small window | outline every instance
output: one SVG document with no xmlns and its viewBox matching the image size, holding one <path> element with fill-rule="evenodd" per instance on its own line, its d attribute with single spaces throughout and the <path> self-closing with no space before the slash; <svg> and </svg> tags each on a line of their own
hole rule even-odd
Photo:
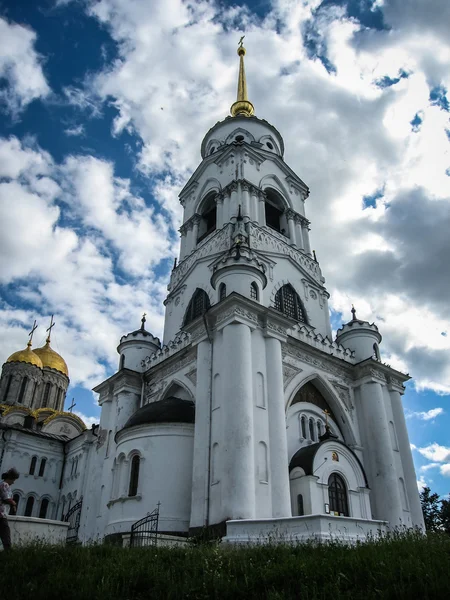
<svg viewBox="0 0 450 600">
<path fill-rule="evenodd" d="M 4 395 L 4 402 L 6 403 L 13 377 L 10 374 L 7 381 L 6 389 Z"/>
<path fill-rule="evenodd" d="M 373 358 L 378 361 L 382 359 L 380 359 L 380 355 L 379 348 L 377 343 L 374 343 L 373 346 Z"/>
<path fill-rule="evenodd" d="M 38 387 L 38 383 L 36 382 L 35 382 L 32 396 L 30 406 L 31 407 L 35 406 L 34 405 L 36 393 Z"/>
<path fill-rule="evenodd" d="M 30 496 L 27 500 L 25 510 L 24 516 L 28 516 L 28 517 L 32 516 L 33 509 L 34 503 L 34 497 Z"/>
<path fill-rule="evenodd" d="M 306 439 L 306 417 L 302 415 L 301 420 L 301 435 L 303 439 Z"/>
<path fill-rule="evenodd" d="M 318 439 L 320 438 L 323 433 L 323 426 L 321 420 L 317 421 L 317 427 Z"/>
<path fill-rule="evenodd" d="M 252 282 L 250 288 L 250 298 L 257 301 L 258 299 L 258 288 L 256 283 L 254 282 Z"/>
<path fill-rule="evenodd" d="M 46 464 L 46 458 L 43 458 L 41 461 L 39 471 L 39 477 L 43 477 L 44 475 Z"/>
<path fill-rule="evenodd" d="M 16 494 L 13 495 L 13 499 L 16 504 L 16 514 L 19 514 L 19 509 L 20 495 L 16 493 Z"/>
<path fill-rule="evenodd" d="M 140 462 L 140 456 L 134 455 L 132 461 L 131 465 L 130 478 L 128 497 L 136 496 L 137 494 L 139 478 Z"/>
<path fill-rule="evenodd" d="M 297 508 L 298 516 L 303 516 L 304 514 L 304 509 L 303 496 L 302 494 L 298 494 L 297 497 Z"/>
<path fill-rule="evenodd" d="M 28 379 L 27 377 L 24 377 L 22 381 L 18 398 L 18 403 L 22 403 L 25 393 L 27 387 Z"/>
<path fill-rule="evenodd" d="M 119 370 L 122 370 L 124 368 L 125 364 L 125 356 L 123 353 L 120 357 L 120 361 Z"/>
<path fill-rule="evenodd" d="M 34 475 L 36 467 L 37 459 L 37 458 L 35 455 L 31 460 L 29 472 L 30 475 Z"/>
<path fill-rule="evenodd" d="M 314 423 L 313 419 L 309 419 L 309 433 L 311 441 L 315 441 L 315 432 Z"/>
<path fill-rule="evenodd" d="M 213 146 L 210 151 L 210 154 L 212 154 L 216 151 L 216 147 L 214 146 Z"/>
<path fill-rule="evenodd" d="M 49 500 L 46 498 L 45 498 L 41 501 L 39 513 L 39 518 L 45 519 L 46 518 L 49 504 Z"/>
<path fill-rule="evenodd" d="M 42 404 L 42 408 L 46 408 L 48 405 L 49 396 L 50 394 L 51 384 L 48 382 L 45 387 L 43 399 Z"/>
<path fill-rule="evenodd" d="M 219 301 L 221 301 L 225 299 L 226 297 L 226 287 L 225 283 L 221 283 L 219 289 Z"/>
<path fill-rule="evenodd" d="M 271 150 L 275 149 L 273 148 L 275 147 L 271 144 L 273 143 L 267 142 L 266 143 L 267 147 Z"/>
<path fill-rule="evenodd" d="M 239 143 L 242 143 L 244 140 L 245 139 L 244 136 L 240 135 L 238 135 L 235 137 L 235 141 Z"/>
<path fill-rule="evenodd" d="M 201 217 L 198 228 L 197 243 L 201 241 L 210 234 L 217 229 L 217 206 L 216 202 L 217 196 L 217 192 L 214 191 L 207 195 L 206 199 L 202 202 Z"/>
</svg>

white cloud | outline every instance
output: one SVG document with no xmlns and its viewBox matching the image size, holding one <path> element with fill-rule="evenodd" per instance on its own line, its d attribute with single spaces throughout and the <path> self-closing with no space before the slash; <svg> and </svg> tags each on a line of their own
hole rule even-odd
<svg viewBox="0 0 450 600">
<path fill-rule="evenodd" d="M 421 475 L 417 481 L 417 486 L 420 493 L 425 487 L 429 487 L 429 484 L 425 479 L 423 475 Z"/>
<path fill-rule="evenodd" d="M 445 462 L 450 460 L 450 447 L 442 446 L 437 443 L 433 443 L 425 447 L 417 448 L 418 452 L 428 459 L 434 462 Z"/>
<path fill-rule="evenodd" d="M 98 424 L 99 422 L 99 417 L 87 416 L 80 412 L 74 410 L 73 413 L 83 420 L 87 428 L 91 428 L 93 424 Z"/>
<path fill-rule="evenodd" d="M 434 463 L 431 463 L 421 466 L 420 469 L 421 472 L 425 472 L 431 469 L 442 467 L 443 466 L 439 464 L 441 463 L 437 463 L 433 462 Z"/>
<path fill-rule="evenodd" d="M 32 100 L 45 97 L 51 92 L 46 80 L 42 68 L 42 59 L 35 51 L 34 46 L 37 34 L 28 28 L 21 25 L 11 23 L 0 17 L 0 79 L 6 80 L 6 86 L 0 89 L 0 106 L 3 105 L 6 110 L 14 116 L 18 115 Z"/>
<path fill-rule="evenodd" d="M 80 124 L 75 126 L 66 128 L 64 132 L 67 136 L 74 137 L 79 137 L 77 136 L 83 137 L 85 134 L 85 128 L 83 124 Z"/>
<path fill-rule="evenodd" d="M 431 420 L 440 415 L 444 414 L 444 412 L 443 408 L 438 407 L 425 412 L 411 412 L 406 414 L 406 418 L 411 418 L 415 417 L 421 420 L 422 420 L 426 421 Z"/>
</svg>

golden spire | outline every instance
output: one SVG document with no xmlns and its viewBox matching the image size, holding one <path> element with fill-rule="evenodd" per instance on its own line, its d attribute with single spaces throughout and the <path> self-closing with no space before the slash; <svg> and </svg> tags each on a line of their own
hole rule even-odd
<svg viewBox="0 0 450 600">
<path fill-rule="evenodd" d="M 249 117 L 254 114 L 254 108 L 252 103 L 248 100 L 247 93 L 247 88 L 244 62 L 244 58 L 246 51 L 243 45 L 243 40 L 245 36 L 242 36 L 239 42 L 237 53 L 240 58 L 237 97 L 237 101 L 233 103 L 230 109 L 231 114 L 233 117 L 238 116 L 244 116 Z"/>
</svg>

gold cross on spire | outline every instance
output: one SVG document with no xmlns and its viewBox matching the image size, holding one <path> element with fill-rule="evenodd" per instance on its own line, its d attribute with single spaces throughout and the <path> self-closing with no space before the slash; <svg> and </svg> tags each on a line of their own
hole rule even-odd
<svg viewBox="0 0 450 600">
<path fill-rule="evenodd" d="M 146 313 L 144 311 L 141 321 L 141 330 L 144 330 L 145 328 L 146 317 Z"/>
<path fill-rule="evenodd" d="M 28 335 L 29 335 L 29 341 L 27 345 L 30 346 L 32 345 L 32 340 L 34 332 L 37 329 L 38 325 L 36 324 L 36 320 L 34 320 L 33 326 L 31 330 Z"/>
<path fill-rule="evenodd" d="M 55 322 L 53 321 L 53 317 L 54 315 L 52 313 L 51 317 L 50 326 L 45 330 L 48 332 L 48 336 L 46 342 L 49 343 L 50 343 L 51 333 L 52 328 L 55 326 Z"/>
<path fill-rule="evenodd" d="M 245 35 L 240 38 L 238 46 L 237 53 L 240 58 L 237 95 L 237 99 L 230 108 L 231 115 L 234 117 L 239 116 L 251 117 L 254 113 L 254 108 L 252 103 L 248 100 L 247 93 L 246 75 L 245 74 L 244 58 L 246 51 L 243 45 Z"/>
</svg>

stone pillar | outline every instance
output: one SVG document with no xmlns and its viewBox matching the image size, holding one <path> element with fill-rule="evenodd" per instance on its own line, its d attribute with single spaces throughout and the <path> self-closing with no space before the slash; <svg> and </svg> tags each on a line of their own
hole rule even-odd
<svg viewBox="0 0 450 600">
<path fill-rule="evenodd" d="M 300 216 L 297 215 L 295 219 L 297 238 L 297 247 L 302 250 L 304 249 L 304 245 L 302 229 L 302 222 Z"/>
<path fill-rule="evenodd" d="M 295 229 L 294 216 L 293 211 L 289 210 L 290 211 L 286 211 L 286 216 L 288 221 L 288 225 L 290 241 L 290 245 L 296 246 L 297 245 L 296 240 Z"/>
<path fill-rule="evenodd" d="M 191 220 L 186 223 L 186 256 L 192 253 L 194 246 L 192 240 L 193 240 L 192 229 L 193 225 Z"/>
<path fill-rule="evenodd" d="M 416 476 L 409 439 L 404 413 L 400 392 L 391 387 L 390 391 L 390 395 L 393 415 L 396 432 L 405 481 L 406 490 L 408 497 L 412 521 L 413 525 L 424 529 L 424 523 L 418 489 Z"/>
<path fill-rule="evenodd" d="M 180 230 L 181 237 L 180 238 L 180 257 L 179 261 L 181 262 L 184 258 L 186 254 L 186 241 L 187 243 L 186 235 L 186 231 L 184 227 L 183 226 Z"/>
<path fill-rule="evenodd" d="M 380 383 L 372 380 L 361 385 L 361 401 L 364 415 L 366 435 L 365 456 L 369 459 L 371 475 L 369 479 L 369 486 L 371 490 L 371 497 L 375 503 L 377 519 L 389 521 L 391 527 L 401 526 L 403 519 L 403 511 L 394 456 L 382 388 Z"/>
<path fill-rule="evenodd" d="M 265 196 L 266 195 L 262 194 L 259 198 L 259 224 L 261 227 L 266 225 L 265 212 Z"/>
<path fill-rule="evenodd" d="M 305 251 L 310 255 L 311 255 L 311 250 L 309 236 L 309 230 L 308 226 L 306 222 L 302 222 L 302 228 L 304 247 Z"/>
<path fill-rule="evenodd" d="M 207 526 L 209 491 L 208 487 L 210 483 L 208 478 L 209 464 L 210 417 L 211 389 L 211 344 L 206 338 L 197 345 L 197 364 L 195 418 L 195 425 L 193 461 L 192 494 L 190 528 Z"/>
<path fill-rule="evenodd" d="M 230 186 L 231 195 L 230 199 L 229 212 L 229 220 L 230 220 L 237 217 L 238 211 L 238 186 L 236 182 L 233 182 Z"/>
<path fill-rule="evenodd" d="M 216 216 L 216 225 L 217 229 L 218 229 L 222 228 L 224 224 L 223 211 L 224 206 L 223 205 L 223 201 L 224 199 L 222 194 L 218 194 L 216 204 L 217 209 Z"/>
<path fill-rule="evenodd" d="M 251 331 L 249 325 L 234 323 L 225 326 L 223 330 L 223 356 L 227 358 L 224 367 L 224 376 L 227 383 L 227 395 L 224 399 L 224 442 L 223 457 L 224 461 L 222 482 L 223 498 L 223 513 L 227 519 L 250 519 L 255 517 L 255 470 L 253 428 L 252 350 L 251 345 Z"/>
<path fill-rule="evenodd" d="M 249 186 L 246 182 L 241 184 L 242 196 L 242 215 L 243 217 L 247 217 L 247 220 L 250 219 L 250 199 Z"/>
<path fill-rule="evenodd" d="M 196 245 L 197 245 L 198 235 L 199 224 L 201 219 L 201 215 L 195 214 L 193 218 L 193 224 L 192 245 L 192 249 L 195 249 Z"/>
<path fill-rule="evenodd" d="M 258 222 L 259 201 L 258 196 L 258 190 L 252 186 L 251 190 L 250 201 L 250 216 L 252 221 L 254 221 Z"/>
<path fill-rule="evenodd" d="M 284 393 L 281 341 L 273 337 L 266 337 L 266 359 L 269 437 L 270 471 L 269 480 L 271 488 L 272 504 L 272 518 L 291 517 L 291 509 L 289 474 L 285 408 L 284 407 Z"/>
</svg>

